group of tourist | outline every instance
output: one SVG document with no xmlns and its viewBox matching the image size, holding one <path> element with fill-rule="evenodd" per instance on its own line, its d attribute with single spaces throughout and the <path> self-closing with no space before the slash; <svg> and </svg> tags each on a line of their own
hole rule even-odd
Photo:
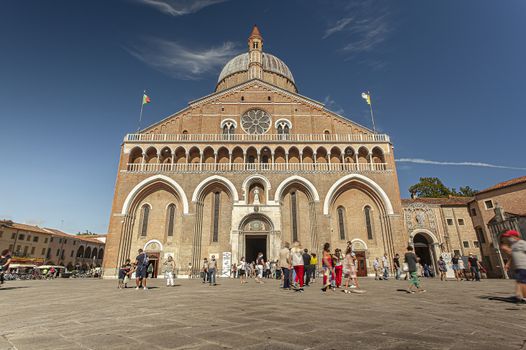
<svg viewBox="0 0 526 350">
<path fill-rule="evenodd" d="M 303 248 L 298 240 L 291 245 L 286 241 L 279 253 L 279 261 L 266 261 L 262 252 L 258 253 L 256 260 L 248 264 L 243 256 L 232 268 L 232 277 L 239 278 L 242 285 L 248 283 L 248 277 L 253 277 L 256 283 L 264 283 L 263 278 L 275 278 L 281 280 L 280 289 L 304 292 L 304 288 L 315 282 L 318 260 L 316 255 Z M 321 263 L 323 271 L 323 283 L 320 289 L 324 292 L 341 288 L 344 293 L 361 292 L 357 276 L 357 259 L 352 247 L 352 242 L 348 242 L 344 253 L 338 248 L 331 252 L 330 243 L 324 243 Z M 510 230 L 501 236 L 501 249 L 509 258 L 505 267 L 517 282 L 516 297 L 519 302 L 526 303 L 526 241 L 521 240 L 519 232 Z M 402 263 L 399 253 L 394 255 L 392 268 L 396 279 L 401 279 L 402 273 L 406 272 L 405 279 L 411 281 L 407 293 L 425 292 L 421 285 L 420 277 L 428 276 L 412 246 L 408 246 Z M 136 281 L 136 289 L 147 289 L 147 278 L 153 267 L 146 253 L 141 248 L 133 264 L 128 259 L 119 270 L 119 281 L 118 288 L 126 288 L 134 273 Z M 484 268 L 473 254 L 469 255 L 466 267 L 463 259 L 457 254 L 450 260 L 456 281 L 468 280 L 468 271 L 472 281 L 479 281 Z M 210 259 L 204 257 L 201 269 L 202 282 L 215 286 L 218 263 L 213 254 Z M 388 280 L 390 275 L 391 265 L 386 253 L 381 259 L 374 259 L 375 279 Z M 167 286 L 173 286 L 176 266 L 172 256 L 168 256 L 162 266 Z M 3 271 L 7 270 L 11 261 L 11 252 L 5 249 L 0 257 L 0 279 L 3 284 Z M 441 256 L 437 262 L 440 279 L 445 282 L 448 266 Z"/>
</svg>

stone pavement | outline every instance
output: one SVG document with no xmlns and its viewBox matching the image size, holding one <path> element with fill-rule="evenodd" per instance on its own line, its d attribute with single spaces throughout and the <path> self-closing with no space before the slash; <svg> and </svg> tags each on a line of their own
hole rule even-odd
<svg viewBox="0 0 526 350">
<path fill-rule="evenodd" d="M 490 297 L 508 297 L 514 286 L 512 281 L 486 280 L 479 282 L 446 282 L 423 280 L 427 293 L 410 295 L 402 291 L 408 284 L 403 281 L 375 281 L 371 279 L 361 279 L 367 294 L 345 294 L 340 291 L 321 293 L 319 282 L 302 293 L 279 290 L 277 281 L 270 280 L 262 286 L 250 281 L 248 285 L 240 286 L 237 280 L 218 279 L 219 285 L 212 287 L 203 284 L 198 280 L 177 280 L 177 287 L 166 288 L 161 280 L 152 281 L 155 288 L 146 291 L 133 289 L 121 290 L 116 289 L 117 280 L 59 279 L 51 281 L 12 281 L 0 288 L 0 349 L 220 349 L 224 348 L 247 349 L 455 349 L 526 349 L 526 306 L 488 299 Z"/>
</svg>

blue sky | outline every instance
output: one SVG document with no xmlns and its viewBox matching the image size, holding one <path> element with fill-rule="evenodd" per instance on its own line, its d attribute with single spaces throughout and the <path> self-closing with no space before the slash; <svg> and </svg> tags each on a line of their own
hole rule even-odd
<svg viewBox="0 0 526 350">
<path fill-rule="evenodd" d="M 526 46 L 523 41 L 526 30 L 526 1 L 451 0 L 433 1 L 409 0 L 348 1 L 148 0 L 36 1 L 6 0 L 0 12 L 0 145 L 3 152 L 0 174 L 0 217 L 63 229 L 70 232 L 84 231 L 105 232 L 110 214 L 120 145 L 125 134 L 136 130 L 142 90 L 146 88 L 153 101 L 144 112 L 144 124 L 151 124 L 184 107 L 189 101 L 212 92 L 222 65 L 231 57 L 246 50 L 246 40 L 253 24 L 258 23 L 265 41 L 264 50 L 282 58 L 291 68 L 301 94 L 326 102 L 328 107 L 363 125 L 370 126 L 368 108 L 359 95 L 365 89 L 372 91 L 378 130 L 390 134 L 394 144 L 396 157 L 408 160 L 397 164 L 402 197 L 408 197 L 407 188 L 422 176 L 438 176 L 450 187 L 467 185 L 480 189 L 511 178 L 525 175 L 524 134 L 526 127 Z M 485 163 L 477 166 L 455 165 L 462 162 Z M 454 164 L 418 164 L 424 160 Z"/>
</svg>

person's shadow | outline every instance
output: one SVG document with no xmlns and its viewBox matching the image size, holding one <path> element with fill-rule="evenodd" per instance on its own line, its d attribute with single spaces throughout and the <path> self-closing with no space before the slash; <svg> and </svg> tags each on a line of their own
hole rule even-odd
<svg viewBox="0 0 526 350">
<path fill-rule="evenodd" d="M 17 287 L 13 286 L 15 287 L 0 287 L 0 291 L 5 290 L 21 289 L 22 288 L 30 288 L 26 286 L 15 286 Z"/>
<path fill-rule="evenodd" d="M 489 296 L 479 296 L 480 299 L 485 299 L 493 301 L 497 301 L 510 303 L 517 304 L 522 304 L 526 305 L 526 302 L 521 301 L 519 300 L 514 296 L 509 297 Z"/>
</svg>

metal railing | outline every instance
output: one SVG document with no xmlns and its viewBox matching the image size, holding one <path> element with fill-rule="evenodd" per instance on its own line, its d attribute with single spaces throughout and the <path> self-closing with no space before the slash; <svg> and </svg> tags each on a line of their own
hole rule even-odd
<svg viewBox="0 0 526 350">
<path fill-rule="evenodd" d="M 277 173 L 296 172 L 372 172 L 389 171 L 387 163 L 128 163 L 125 171 L 132 172 L 157 173 L 165 172 L 186 173 L 203 173 L 216 172 L 220 173 L 233 172 L 273 172 Z"/>
<path fill-rule="evenodd" d="M 124 142 L 275 142 L 345 142 L 390 142 L 389 136 L 385 134 L 360 134 L 355 134 L 127 134 L 124 139 Z"/>
</svg>

